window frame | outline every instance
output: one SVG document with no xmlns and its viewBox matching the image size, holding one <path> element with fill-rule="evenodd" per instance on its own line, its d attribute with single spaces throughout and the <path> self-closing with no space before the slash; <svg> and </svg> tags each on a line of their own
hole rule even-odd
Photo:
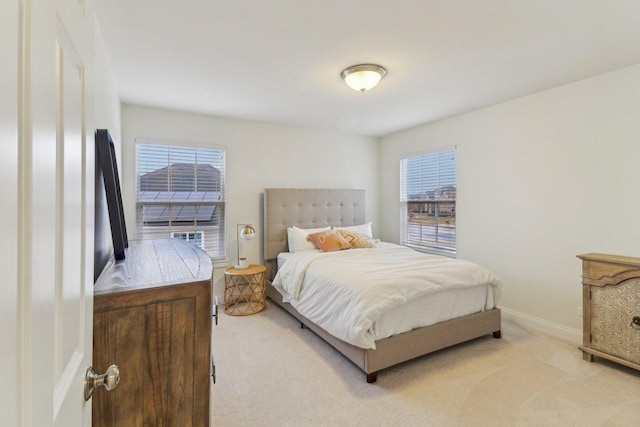
<svg viewBox="0 0 640 427">
<path fill-rule="evenodd" d="M 456 225 L 457 207 L 457 147 L 453 146 L 405 156 L 399 160 L 400 212 L 400 243 L 418 251 L 455 258 L 457 254 L 457 229 Z M 433 218 L 427 218 L 427 224 L 422 219 L 415 230 L 416 221 L 411 228 L 411 207 L 420 205 L 431 206 L 420 213 L 420 219 L 426 215 Z M 419 172 L 409 169 L 418 168 Z M 414 162 L 414 166 L 409 166 L 410 162 Z M 446 158 L 452 155 L 452 159 Z M 435 168 L 430 164 L 436 164 Z M 419 162 L 419 167 L 415 166 Z"/>
<path fill-rule="evenodd" d="M 135 201 L 136 209 L 136 235 L 138 239 L 153 238 L 181 238 L 173 236 L 176 233 L 182 234 L 197 233 L 201 234 L 202 247 L 214 261 L 226 260 L 226 220 L 225 216 L 226 196 L 226 148 L 218 146 L 208 146 L 151 139 L 142 139 L 136 138 L 135 143 L 136 197 Z M 218 193 L 218 200 L 209 199 L 205 196 L 201 199 L 189 198 L 185 200 L 180 200 L 176 197 L 153 200 L 140 197 L 145 192 L 153 192 L 157 190 L 142 189 L 141 181 L 144 174 L 160 171 L 163 167 L 168 169 L 166 177 L 168 188 L 157 192 L 178 193 L 189 193 L 198 196 L 198 192 L 206 192 L 210 190 L 198 190 L 199 169 L 194 165 L 192 184 L 195 190 L 171 188 L 174 186 L 170 167 L 178 162 L 172 161 L 171 152 L 179 155 L 194 156 L 194 162 L 188 161 L 179 163 L 198 165 L 209 164 L 219 172 L 219 182 L 212 181 L 219 191 L 212 191 Z M 160 152 L 167 150 L 168 162 L 157 161 L 158 169 L 153 169 L 157 165 L 153 165 L 149 172 L 141 172 L 141 166 L 145 160 L 149 163 L 153 163 L 152 159 L 141 159 L 141 150 L 144 145 Z M 145 225 L 145 209 L 155 208 L 160 209 L 164 207 L 170 214 L 165 214 L 168 218 L 168 223 L 164 225 Z M 198 221 L 199 209 L 205 206 L 212 206 L 216 208 L 215 217 L 218 224 L 210 225 Z M 194 211 L 193 223 L 173 219 L 173 209 L 186 209 Z M 206 156 L 218 157 L 216 164 L 206 161 L 198 162 L 198 152 Z M 194 243 L 197 248 L 201 246 Z"/>
</svg>

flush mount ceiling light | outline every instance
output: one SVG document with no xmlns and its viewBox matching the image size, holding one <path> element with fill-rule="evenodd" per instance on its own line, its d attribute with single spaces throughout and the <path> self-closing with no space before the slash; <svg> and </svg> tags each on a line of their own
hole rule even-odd
<svg viewBox="0 0 640 427">
<path fill-rule="evenodd" d="M 386 75 L 386 70 L 381 66 L 373 64 L 360 64 L 358 65 L 351 66 L 342 71 L 341 76 L 347 85 L 353 89 L 360 92 L 364 92 L 371 89 L 376 86 L 381 79 Z"/>
</svg>

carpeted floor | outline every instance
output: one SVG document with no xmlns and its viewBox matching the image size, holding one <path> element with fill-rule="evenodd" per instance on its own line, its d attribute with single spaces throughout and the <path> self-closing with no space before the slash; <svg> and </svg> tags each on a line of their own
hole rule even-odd
<svg viewBox="0 0 640 427">
<path fill-rule="evenodd" d="M 640 426 L 640 373 L 602 360 L 595 363 L 585 362 L 576 346 L 560 340 L 527 331 L 515 324 L 503 320 L 503 339 L 497 340 L 489 336 L 434 353 L 380 372 L 376 384 L 366 384 L 364 373 L 309 330 L 300 328 L 298 322 L 271 302 L 264 312 L 251 316 L 235 317 L 221 313 L 218 325 L 213 326 L 213 343 L 218 381 L 212 387 L 211 424 L 218 427 L 248 426 Z"/>
</svg>

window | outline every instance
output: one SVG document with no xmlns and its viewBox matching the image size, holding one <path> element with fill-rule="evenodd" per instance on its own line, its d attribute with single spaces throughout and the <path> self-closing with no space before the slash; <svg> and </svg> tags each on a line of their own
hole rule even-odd
<svg viewBox="0 0 640 427">
<path fill-rule="evenodd" d="M 431 153 L 406 158 L 400 160 L 401 243 L 415 249 L 456 256 L 456 153 L 455 148 L 446 151 Z"/>
<path fill-rule="evenodd" d="M 181 239 L 190 242 L 199 247 L 204 249 L 204 231 L 197 231 L 195 232 L 172 232 L 170 237 Z"/>
<path fill-rule="evenodd" d="M 224 208 L 225 204 L 225 150 L 209 149 L 140 143 L 136 145 L 137 189 L 136 218 L 138 239 L 162 238 L 178 238 L 192 243 L 206 250 L 214 260 L 225 258 Z"/>
</svg>

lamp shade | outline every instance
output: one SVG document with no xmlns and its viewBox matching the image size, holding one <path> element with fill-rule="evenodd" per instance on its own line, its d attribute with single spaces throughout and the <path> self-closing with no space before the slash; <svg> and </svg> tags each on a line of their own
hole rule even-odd
<svg viewBox="0 0 640 427">
<path fill-rule="evenodd" d="M 381 66 L 373 64 L 362 64 L 349 67 L 341 72 L 341 76 L 347 85 L 353 89 L 360 92 L 364 92 L 371 89 L 376 86 L 379 82 L 386 74 L 386 70 Z"/>
<path fill-rule="evenodd" d="M 255 229 L 250 225 L 245 225 L 240 231 L 240 238 L 244 240 L 250 240 L 254 238 L 256 233 Z"/>
</svg>

